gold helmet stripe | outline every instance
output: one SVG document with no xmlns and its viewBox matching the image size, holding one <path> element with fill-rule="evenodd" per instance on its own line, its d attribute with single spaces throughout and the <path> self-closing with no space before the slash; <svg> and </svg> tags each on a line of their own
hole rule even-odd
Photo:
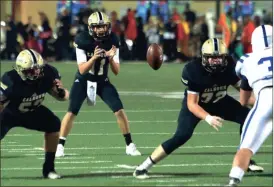
<svg viewBox="0 0 274 187">
<path fill-rule="evenodd" d="M 35 55 L 31 49 L 27 49 L 31 55 L 33 60 L 34 64 L 37 64 L 37 60 Z"/>
<path fill-rule="evenodd" d="M 213 38 L 214 44 L 214 50 L 217 54 L 219 50 L 218 49 L 218 40 L 215 38 Z"/>
</svg>

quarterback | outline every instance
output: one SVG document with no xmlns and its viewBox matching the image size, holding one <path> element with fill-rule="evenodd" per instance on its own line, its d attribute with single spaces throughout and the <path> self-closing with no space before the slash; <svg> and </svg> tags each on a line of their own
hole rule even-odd
<svg viewBox="0 0 274 187">
<path fill-rule="evenodd" d="M 117 122 L 125 138 L 126 146 L 126 155 L 137 156 L 142 154 L 137 150 L 135 145 L 132 141 L 129 127 L 129 123 L 117 90 L 111 83 L 108 77 L 109 64 L 112 71 L 116 76 L 120 72 L 119 56 L 119 42 L 117 37 L 111 31 L 111 27 L 109 17 L 102 12 L 95 12 L 88 18 L 88 24 L 89 32 L 81 32 L 76 36 L 74 45 L 76 48 L 76 53 L 78 68 L 73 85 L 72 86 L 69 99 L 69 108 L 62 121 L 61 128 L 60 137 L 56 155 L 58 157 L 64 156 L 64 147 L 66 139 L 72 127 L 74 121 L 85 99 L 87 98 L 87 103 L 93 107 L 96 103 L 96 95 L 100 96 L 102 100 L 106 103 L 115 115 L 117 119 Z"/>
</svg>

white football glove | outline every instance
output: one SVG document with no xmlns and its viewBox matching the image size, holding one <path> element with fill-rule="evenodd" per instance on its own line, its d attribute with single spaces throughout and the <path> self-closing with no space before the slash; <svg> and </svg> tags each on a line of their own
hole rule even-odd
<svg viewBox="0 0 274 187">
<path fill-rule="evenodd" d="M 215 116 L 207 115 L 205 119 L 205 120 L 207 123 L 218 131 L 219 130 L 218 127 L 222 127 L 222 125 L 223 119 L 217 116 Z"/>
</svg>

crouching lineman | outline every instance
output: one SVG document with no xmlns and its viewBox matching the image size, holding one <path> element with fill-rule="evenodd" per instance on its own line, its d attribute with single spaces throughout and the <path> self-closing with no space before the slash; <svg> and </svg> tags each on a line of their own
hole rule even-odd
<svg viewBox="0 0 274 187">
<path fill-rule="evenodd" d="M 244 174 L 248 167 L 249 162 L 251 158 L 259 149 L 262 144 L 273 131 L 273 119 L 272 115 L 273 111 L 273 104 L 272 99 L 273 95 L 273 56 L 272 51 L 273 49 L 272 44 L 273 40 L 272 30 L 272 26 L 268 25 L 261 25 L 253 31 L 251 40 L 253 52 L 243 57 L 237 62 L 236 69 L 237 75 L 248 85 L 250 85 L 249 90 L 241 90 L 243 99 L 245 105 L 253 90 L 256 100 L 255 104 L 249 113 L 246 119 L 243 127 L 243 131 L 239 148 L 234 158 L 233 165 L 229 175 L 230 179 L 228 186 L 237 186 L 243 178 Z"/>
<path fill-rule="evenodd" d="M 117 90 L 110 82 L 108 76 L 109 64 L 112 71 L 116 76 L 120 72 L 119 56 L 119 42 L 117 37 L 111 31 L 110 21 L 107 15 L 101 12 L 96 12 L 91 14 L 88 20 L 88 24 L 89 32 L 82 32 L 77 35 L 75 39 L 76 54 L 78 67 L 78 70 L 75 76 L 74 82 L 71 89 L 69 102 L 69 108 L 62 121 L 59 143 L 57 149 L 56 156 L 60 157 L 64 156 L 64 147 L 66 139 L 72 127 L 74 121 L 86 97 L 89 105 L 94 106 L 96 102 L 96 95 L 100 96 L 103 101 L 105 102 L 115 115 L 119 126 L 125 139 L 126 145 L 126 155 L 137 156 L 142 154 L 137 150 L 135 145 L 132 141 L 129 127 L 129 123 Z"/>
<path fill-rule="evenodd" d="M 199 58 L 185 65 L 182 75 L 182 81 L 187 87 L 178 119 L 178 126 L 174 136 L 160 145 L 156 149 L 142 164 L 138 166 L 133 174 L 136 178 L 143 179 L 150 177 L 147 174 L 149 169 L 154 165 L 166 157 L 178 148 L 186 143 L 191 137 L 196 127 L 200 120 L 205 120 L 209 125 L 217 130 L 222 124 L 223 119 L 235 122 L 240 124 L 240 130 L 249 111 L 249 108 L 244 107 L 235 99 L 227 95 L 227 90 L 228 86 L 232 85 L 239 91 L 240 81 L 235 72 L 235 67 L 236 63 L 228 56 L 226 47 L 223 41 L 219 39 L 214 38 L 205 41 L 202 47 L 202 58 Z M 264 169 L 256 165 L 253 160 L 250 164 L 250 170 L 255 171 L 261 171 Z"/>
<path fill-rule="evenodd" d="M 57 174 L 54 166 L 55 154 L 58 142 L 60 126 L 60 120 L 55 114 L 42 104 L 47 92 L 59 101 L 64 101 L 68 99 L 69 94 L 67 90 L 63 88 L 58 71 L 54 67 L 44 63 L 40 54 L 31 49 L 27 49 L 20 52 L 17 57 L 14 69 L 7 72 L 2 76 L 0 88 L 0 117 L 1 135 L 0 139 L 2 140 L 10 129 L 14 127 L 22 127 L 33 130 L 45 132 L 44 136 L 45 140 L 45 160 L 42 171 L 44 178 L 56 179 L 61 177 Z"/>
</svg>

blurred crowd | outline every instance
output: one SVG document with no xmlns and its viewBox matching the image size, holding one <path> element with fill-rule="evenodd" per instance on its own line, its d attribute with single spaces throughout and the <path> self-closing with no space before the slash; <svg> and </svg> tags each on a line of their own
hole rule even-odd
<svg viewBox="0 0 274 187">
<path fill-rule="evenodd" d="M 273 25 L 272 12 L 268 12 L 264 9 L 260 14 L 250 15 L 236 15 L 237 10 L 231 8 L 224 13 L 217 19 L 212 12 L 208 12 L 204 15 L 201 15 L 192 10 L 189 4 L 186 4 L 183 12 L 178 12 L 176 8 L 172 10 L 168 19 L 161 16 L 150 16 L 149 9 L 146 18 L 139 16 L 136 10 L 128 9 L 126 14 L 119 19 L 116 11 L 109 13 L 111 21 L 112 31 L 120 38 L 120 58 L 123 60 L 145 60 L 147 47 L 152 43 L 156 43 L 162 46 L 164 54 L 164 62 L 185 62 L 192 58 L 200 55 L 200 50 L 201 44 L 209 38 L 216 37 L 223 38 L 229 49 L 229 53 L 237 59 L 245 53 L 251 52 L 251 32 L 258 26 L 262 24 L 268 24 Z M 63 8 L 60 14 L 55 21 L 55 29 L 53 30 L 50 26 L 49 20 L 46 14 L 42 12 L 38 12 L 40 19 L 40 25 L 33 24 L 32 17 L 29 17 L 27 23 L 15 22 L 9 14 L 4 21 L 1 22 L 1 59 L 5 59 L 14 60 L 20 50 L 27 48 L 32 48 L 39 52 L 48 61 L 75 60 L 75 54 L 73 44 L 74 38 L 78 32 L 88 31 L 87 23 L 89 15 L 99 9 L 81 9 L 76 18 L 72 18 L 68 9 Z M 106 12 L 103 8 L 101 11 Z"/>
</svg>

